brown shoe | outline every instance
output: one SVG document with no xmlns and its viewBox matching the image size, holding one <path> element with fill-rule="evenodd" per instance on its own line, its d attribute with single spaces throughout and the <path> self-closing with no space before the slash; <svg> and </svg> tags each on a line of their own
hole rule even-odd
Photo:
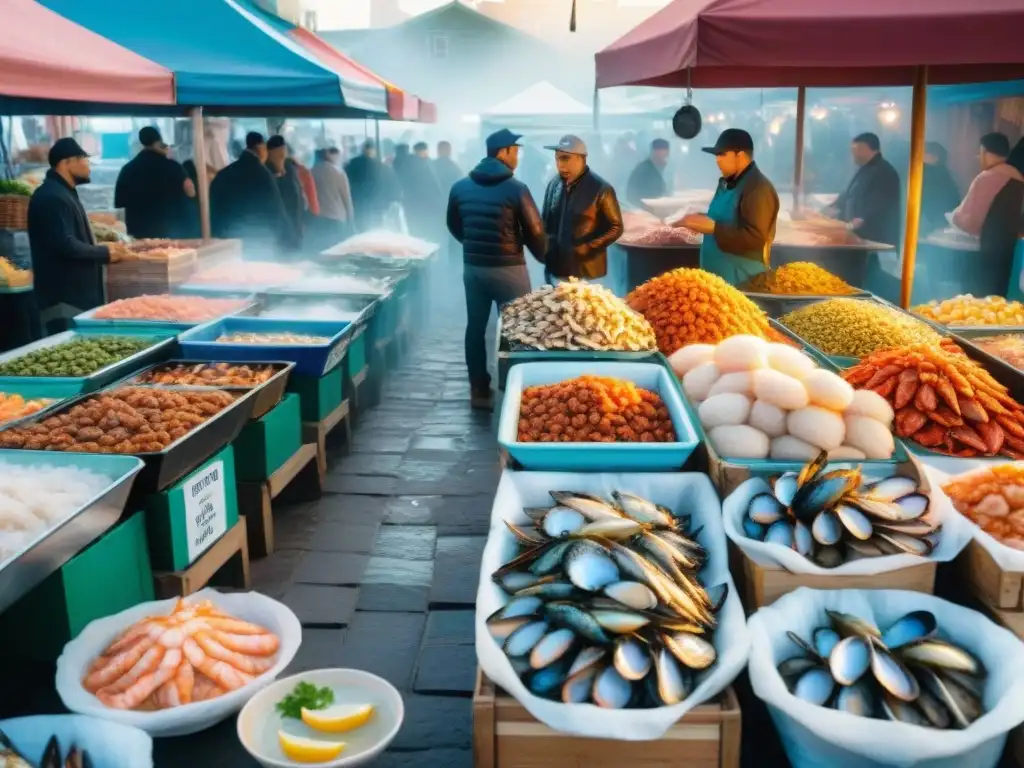
<svg viewBox="0 0 1024 768">
<path fill-rule="evenodd" d="M 476 388 L 471 389 L 471 408 L 477 410 L 493 411 L 493 395 L 490 389 Z"/>
</svg>

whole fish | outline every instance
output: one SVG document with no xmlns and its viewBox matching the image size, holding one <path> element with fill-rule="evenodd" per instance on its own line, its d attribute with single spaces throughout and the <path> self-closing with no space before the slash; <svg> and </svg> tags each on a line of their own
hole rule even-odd
<svg viewBox="0 0 1024 768">
<path fill-rule="evenodd" d="M 565 506 L 577 511 L 592 522 L 609 519 L 620 519 L 624 517 L 623 513 L 598 497 L 592 495 L 562 491 L 552 491 L 551 495 L 559 505 Z"/>
<path fill-rule="evenodd" d="M 668 509 L 633 494 L 619 491 L 614 491 L 612 495 L 618 505 L 627 516 L 638 522 L 673 528 L 677 525 L 677 521 Z"/>
</svg>

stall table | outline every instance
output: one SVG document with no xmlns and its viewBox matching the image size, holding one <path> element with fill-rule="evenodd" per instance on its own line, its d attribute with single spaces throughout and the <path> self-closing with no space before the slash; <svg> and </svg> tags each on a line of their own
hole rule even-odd
<svg viewBox="0 0 1024 768">
<path fill-rule="evenodd" d="M 811 262 L 842 279 L 850 285 L 859 288 L 868 288 L 867 284 L 873 272 L 870 266 L 874 254 L 895 250 L 895 246 L 867 241 L 854 244 L 840 244 L 808 245 L 775 241 L 771 247 L 770 262 L 773 268 L 796 262 Z"/>
</svg>

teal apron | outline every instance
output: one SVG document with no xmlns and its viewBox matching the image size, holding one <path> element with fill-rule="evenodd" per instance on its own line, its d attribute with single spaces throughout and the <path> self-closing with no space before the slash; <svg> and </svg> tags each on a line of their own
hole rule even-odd
<svg viewBox="0 0 1024 768">
<path fill-rule="evenodd" d="M 713 235 L 704 235 L 700 253 L 700 267 L 721 277 L 732 285 L 736 286 L 767 269 L 769 247 L 767 243 L 763 251 L 750 254 L 751 259 L 727 253 L 720 249 Z M 710 204 L 707 214 L 713 221 L 735 226 L 738 221 L 738 212 L 741 194 L 750 175 L 746 175 L 732 190 L 721 183 Z"/>
</svg>

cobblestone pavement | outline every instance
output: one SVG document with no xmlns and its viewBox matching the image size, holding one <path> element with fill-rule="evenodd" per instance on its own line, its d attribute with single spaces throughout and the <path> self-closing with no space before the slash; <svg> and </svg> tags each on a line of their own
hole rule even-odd
<svg viewBox="0 0 1024 768">
<path fill-rule="evenodd" d="M 405 724 L 389 751 L 373 765 L 383 768 L 471 768 L 471 698 L 476 668 L 473 621 L 478 569 L 499 472 L 491 415 L 471 412 L 463 356 L 464 312 L 460 285 L 458 301 L 434 302 L 433 318 L 399 367 L 389 373 L 380 402 L 357 423 L 350 455 L 333 450 L 324 496 L 317 502 L 275 510 L 276 552 L 252 564 L 253 588 L 288 604 L 303 624 L 303 645 L 286 674 L 315 668 L 352 667 L 376 673 L 396 685 L 405 697 Z M 157 768 L 177 768 L 188 764 L 229 768 L 255 766 L 235 736 L 235 717 L 198 735 L 157 741 Z"/>
</svg>

